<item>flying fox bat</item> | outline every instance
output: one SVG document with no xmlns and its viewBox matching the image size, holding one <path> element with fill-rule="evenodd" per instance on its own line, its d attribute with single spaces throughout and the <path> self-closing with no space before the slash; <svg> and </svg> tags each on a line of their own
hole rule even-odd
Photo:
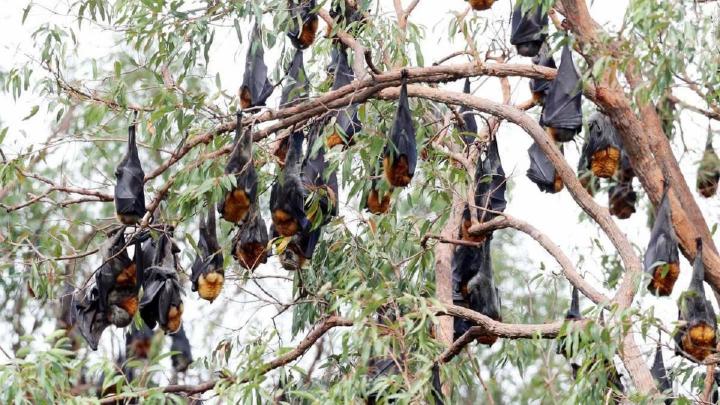
<svg viewBox="0 0 720 405">
<path fill-rule="evenodd" d="M 717 342 L 716 335 L 717 323 L 715 314 L 711 303 L 706 298 L 704 286 L 704 280 L 705 268 L 703 262 L 703 244 L 701 238 L 696 238 L 696 244 L 697 248 L 693 266 L 693 273 L 688 290 L 683 293 L 679 300 L 679 326 L 674 337 L 676 345 L 676 353 L 696 363 L 701 363 L 709 355 L 715 351 Z"/>
<path fill-rule="evenodd" d="M 357 2 L 349 2 L 345 0 L 334 0 L 329 14 L 335 21 L 335 26 L 336 26 L 348 32 L 352 35 L 357 37 L 357 35 L 364 25 L 365 20 L 362 12 L 359 8 Z M 327 37 L 332 37 L 331 27 L 329 25 L 328 27 Z"/>
<path fill-rule="evenodd" d="M 249 129 L 243 133 L 241 122 L 241 113 L 238 111 L 236 130 L 233 149 L 228 160 L 225 170 L 225 174 L 235 176 L 235 186 L 225 195 L 223 199 L 218 205 L 218 211 L 221 215 L 223 219 L 233 223 L 239 223 L 243 221 L 247 218 L 251 206 L 257 199 L 257 183 L 258 177 L 252 159 L 252 135 Z"/>
<path fill-rule="evenodd" d="M 328 167 L 324 157 L 325 155 L 324 145 L 317 143 L 323 124 L 320 122 L 314 122 L 310 127 L 308 134 L 308 149 L 302 165 L 302 177 L 304 189 L 309 192 L 316 192 L 319 196 L 319 209 L 308 215 L 309 219 L 314 222 L 314 213 L 317 212 L 321 214 L 322 218 L 321 223 L 325 224 L 329 221 L 331 217 L 337 215 L 338 211 L 338 183 L 336 171 L 326 173 Z M 305 211 L 311 212 L 308 206 Z"/>
<path fill-rule="evenodd" d="M 464 0 L 469 3 L 472 8 L 479 11 L 490 9 L 495 1 L 496 0 Z"/>
<path fill-rule="evenodd" d="M 672 396 L 672 385 L 668 376 L 666 367 L 665 366 L 663 358 L 660 339 L 658 338 L 654 360 L 650 371 L 657 384 L 658 391 L 663 394 L 668 394 Z M 672 404 L 673 400 L 669 398 L 665 400 L 665 404 L 668 405 Z"/>
<path fill-rule="evenodd" d="M 126 225 L 134 225 L 144 216 L 146 212 L 144 196 L 144 173 L 139 159 L 136 141 L 136 125 L 134 124 L 128 128 L 128 148 L 127 153 L 116 169 L 115 174 L 117 182 L 114 191 L 114 195 L 116 214 L 120 222 Z"/>
<path fill-rule="evenodd" d="M 549 193 L 557 193 L 563 189 L 563 183 L 559 175 L 550 161 L 543 151 L 542 151 L 537 143 L 533 143 L 528 152 L 530 159 L 530 166 L 526 174 L 528 178 L 536 184 L 541 191 Z M 559 149 L 562 151 L 562 147 Z"/>
<path fill-rule="evenodd" d="M 579 303 L 579 294 L 577 288 L 573 286 L 572 293 L 571 303 L 570 307 L 566 313 L 565 318 L 567 320 L 578 320 L 582 319 Z M 580 366 L 572 360 L 572 354 L 570 351 L 570 347 L 567 346 L 567 337 L 562 337 L 558 339 L 558 343 L 556 353 L 564 356 L 570 363 L 573 370 L 573 375 L 575 375 Z"/>
<path fill-rule="evenodd" d="M 289 0 L 288 3 L 292 20 L 289 30 L 287 34 L 293 45 L 300 50 L 308 48 L 314 42 L 318 27 L 318 16 L 314 11 L 316 7 L 316 0 Z"/>
<path fill-rule="evenodd" d="M 519 1 L 516 5 L 512 15 L 510 43 L 516 46 L 517 51 L 521 56 L 532 57 L 538 55 L 541 47 L 547 37 L 546 28 L 548 24 L 548 16 L 546 12 L 543 12 L 542 7 L 537 5 L 531 9 L 523 11 Z"/>
<path fill-rule="evenodd" d="M 141 327 L 131 326 L 129 331 L 126 334 L 126 355 L 128 358 L 141 359 L 148 359 L 154 334 L 152 330 L 144 324 Z"/>
<path fill-rule="evenodd" d="M 476 121 L 474 116 L 474 112 L 469 108 L 464 105 L 460 107 L 459 112 L 463 120 L 462 125 L 462 130 L 461 132 L 463 141 L 467 146 L 473 143 L 477 134 L 478 129 Z M 466 94 L 470 94 L 470 82 L 467 77 L 465 80 L 463 92 Z"/>
<path fill-rule="evenodd" d="M 181 325 L 183 309 L 182 296 L 182 288 L 178 279 L 176 256 L 179 250 L 172 238 L 172 229 L 166 229 L 157 239 L 148 244 L 147 249 L 152 249 L 153 256 L 152 265 L 148 268 L 143 287 L 144 292 L 140 305 L 140 312 L 144 322 L 152 329 L 157 324 L 167 333 L 172 334 L 178 331 Z"/>
<path fill-rule="evenodd" d="M 565 45 L 562 52 L 562 59 L 555 78 L 551 83 L 545 97 L 544 106 L 541 117 L 541 125 L 545 126 L 552 139 L 559 142 L 567 142 L 573 139 L 582 127 L 582 95 L 580 78 L 573 61 L 569 46 Z"/>
<path fill-rule="evenodd" d="M 103 331 L 111 324 L 108 319 L 106 312 L 100 310 L 98 286 L 94 286 L 86 293 L 79 291 L 73 295 L 72 304 L 72 320 L 76 324 L 81 335 L 87 342 L 92 350 L 97 350 L 98 344 Z"/>
<path fill-rule="evenodd" d="M 177 372 L 186 372 L 189 366 L 193 361 L 190 342 L 182 325 L 176 334 L 171 335 L 172 341 L 170 351 L 175 352 L 171 356 L 172 367 Z"/>
<path fill-rule="evenodd" d="M 444 403 L 442 388 L 442 384 L 440 376 L 440 369 L 438 363 L 434 363 L 432 369 L 432 377 L 431 386 L 432 394 L 435 405 L 444 405 L 445 401 Z"/>
<path fill-rule="evenodd" d="M 664 185 L 663 195 L 655 216 L 655 222 L 652 229 L 648 246 L 644 258 L 644 262 L 645 272 L 652 276 L 647 288 L 655 295 L 662 296 L 669 296 L 680 273 L 678 251 L 678 240 L 672 225 L 671 210 L 668 195 L 669 187 L 666 181 Z"/>
<path fill-rule="evenodd" d="M 389 210 L 393 191 L 393 188 L 386 184 L 386 181 L 381 185 L 380 173 L 382 165 L 382 156 L 379 160 L 379 164 L 373 167 L 373 176 L 371 182 L 371 186 L 364 200 L 363 207 L 360 208 L 367 208 L 372 214 L 381 214 L 385 213 Z"/>
<path fill-rule="evenodd" d="M 408 102 L 407 89 L 407 70 L 402 70 L 402 81 L 398 105 L 394 121 L 389 140 L 385 146 L 383 163 L 385 175 L 388 182 L 395 187 L 404 187 L 408 185 L 413 177 L 417 160 L 417 152 L 414 126 L 411 113 Z"/>
<path fill-rule="evenodd" d="M 266 225 L 261 215 L 259 208 L 256 207 L 248 220 L 242 224 L 233 240 L 233 255 L 243 268 L 252 270 L 267 262 L 267 247 L 269 239 Z"/>
<path fill-rule="evenodd" d="M 720 178 L 720 159 L 714 150 L 712 143 L 712 134 L 710 131 L 707 137 L 705 149 L 698 168 L 696 186 L 698 191 L 703 197 L 708 198 L 712 197 L 717 193 L 718 185 Z"/>
<path fill-rule="evenodd" d="M 530 89 L 532 93 L 534 101 L 538 103 L 544 103 L 546 94 L 550 87 L 551 81 L 544 79 L 530 79 Z M 547 43 L 544 43 L 541 47 L 539 53 L 532 58 L 532 63 L 536 65 L 556 69 L 556 65 Z"/>
<path fill-rule="evenodd" d="M 260 106 L 264 106 L 267 99 L 273 91 L 273 87 L 267 77 L 267 67 L 264 61 L 264 51 L 261 38 L 260 26 L 257 23 L 253 29 L 251 40 L 246 58 L 245 70 L 242 83 L 240 90 L 240 102 L 242 109 L 246 109 Z"/>
<path fill-rule="evenodd" d="M 590 170 L 596 177 L 603 178 L 610 178 L 614 176 L 620 167 L 622 149 L 614 126 L 608 117 L 599 112 L 595 112 L 591 116 L 588 123 L 588 135 L 586 139 L 586 143 L 583 149 L 583 159 L 587 165 L 586 169 Z"/>
<path fill-rule="evenodd" d="M 138 293 L 144 279 L 145 270 L 141 246 L 142 240 L 140 236 L 135 237 L 135 247 L 134 260 L 129 259 L 126 249 L 126 243 L 123 226 L 110 237 L 102 249 L 103 263 L 95 276 L 99 302 L 99 310 L 106 313 L 108 321 L 118 327 L 125 327 L 130 323 L 138 308 Z"/>
<path fill-rule="evenodd" d="M 304 200 L 305 193 L 300 176 L 300 169 L 302 154 L 302 144 L 304 136 L 302 131 L 295 131 L 291 136 L 291 141 L 286 161 L 281 173 L 271 188 L 270 206 L 272 221 L 279 235 L 286 237 L 290 237 L 301 231 L 307 230 L 311 223 L 305 215 Z"/>
<path fill-rule="evenodd" d="M 347 107 L 340 109 L 335 116 L 335 125 L 334 130 L 328 137 L 326 141 L 328 149 L 341 144 L 347 145 L 351 144 L 354 135 L 363 128 L 358 116 L 358 108 L 357 104 L 352 104 Z M 336 45 L 334 49 L 337 55 L 333 72 L 334 78 L 332 90 L 336 90 L 349 84 L 354 80 L 354 73 L 348 62 L 346 48 L 341 45 Z"/>
<path fill-rule="evenodd" d="M 505 173 L 500 158 L 497 141 L 497 137 L 493 137 L 488 146 L 481 161 L 476 167 L 475 180 L 475 204 L 478 208 L 478 219 L 480 223 L 488 221 L 496 217 L 497 214 L 486 210 L 504 212 L 507 202 L 505 197 L 506 187 L 506 180 Z"/>
<path fill-rule="evenodd" d="M 608 191 L 610 213 L 620 219 L 627 219 L 636 211 L 635 206 L 637 199 L 637 194 L 632 187 L 632 183 L 620 182 L 610 187 Z"/>
<path fill-rule="evenodd" d="M 217 239 L 215 215 L 211 206 L 208 206 L 207 221 L 201 216 L 199 223 L 199 232 L 198 247 L 199 251 L 192 266 L 191 280 L 192 282 L 192 291 L 198 291 L 199 296 L 203 299 L 213 302 L 219 295 L 223 287 L 224 281 L 223 255 Z"/>
<path fill-rule="evenodd" d="M 280 107 L 289 107 L 308 98 L 309 92 L 309 82 L 308 82 L 304 66 L 303 57 L 303 52 L 299 50 L 296 50 L 287 70 L 286 75 L 290 80 L 283 88 L 280 101 Z"/>
</svg>

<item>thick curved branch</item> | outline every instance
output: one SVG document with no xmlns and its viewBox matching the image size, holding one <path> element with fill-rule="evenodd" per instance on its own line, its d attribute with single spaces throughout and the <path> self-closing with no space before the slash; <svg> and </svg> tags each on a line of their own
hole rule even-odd
<svg viewBox="0 0 720 405">
<path fill-rule="evenodd" d="M 610 299 L 590 285 L 575 269 L 571 261 L 564 253 L 550 238 L 528 223 L 508 215 L 504 214 L 487 222 L 470 227 L 469 232 L 472 235 L 481 235 L 486 232 L 498 229 L 512 228 L 527 234 L 540 244 L 558 263 L 562 270 L 564 275 L 573 286 L 577 287 L 581 293 L 597 304 L 604 305 L 609 303 Z"/>
<path fill-rule="evenodd" d="M 353 321 L 348 319 L 336 316 L 330 316 L 316 326 L 294 349 L 264 364 L 256 370 L 253 376 L 261 375 L 283 366 L 304 355 L 314 344 L 318 340 L 322 337 L 330 330 L 336 327 L 348 327 L 353 325 Z M 219 383 L 225 381 L 234 382 L 238 384 L 244 383 L 249 381 L 250 377 L 235 382 L 232 378 L 215 379 L 195 385 L 169 385 L 164 387 L 154 388 L 132 393 L 125 393 L 106 397 L 100 400 L 100 404 L 110 403 L 114 403 L 119 400 L 127 398 L 142 398 L 156 392 L 173 393 L 183 393 L 190 395 L 205 392 L 213 389 Z"/>
</svg>

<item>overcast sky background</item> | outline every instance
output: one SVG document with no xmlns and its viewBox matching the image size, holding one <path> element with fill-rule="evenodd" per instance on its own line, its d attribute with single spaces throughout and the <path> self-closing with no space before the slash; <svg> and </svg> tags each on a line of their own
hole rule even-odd
<svg viewBox="0 0 720 405">
<path fill-rule="evenodd" d="M 506 212 L 527 221 L 544 232 L 559 245 L 575 263 L 582 254 L 586 258 L 577 269 L 599 289 L 603 280 L 600 262 L 590 254 L 592 239 L 598 237 L 609 247 L 607 240 L 591 222 L 578 223 L 581 211 L 566 191 L 554 195 L 542 193 L 524 174 L 530 164 L 526 153 L 532 139 L 516 126 L 504 122 L 498 134 L 500 153 L 512 190 Z M 245 294 L 230 298 L 226 291 L 213 305 L 189 295 L 185 301 L 186 312 L 185 320 L 196 357 L 206 354 L 210 346 L 197 344 L 210 328 L 216 330 L 216 336 L 231 334 L 248 323 L 241 335 L 248 336 L 253 328 L 267 327 L 277 308 L 267 307 L 259 309 L 244 303 Z M 66 13 L 68 1 L 38 0 L 24 26 L 20 20 L 26 1 L 0 0 L 0 69 L 31 63 L 28 56 L 37 54 L 30 37 L 32 29 L 44 21 L 77 26 L 73 20 L 51 13 L 48 9 Z M 7 154 L 33 143 L 44 142 L 54 116 L 42 110 L 30 120 L 21 121 L 38 102 L 37 95 L 27 93 L 16 101 L 6 94 L 0 95 L 0 125 L 10 127 L 10 132 L 2 147 Z M 446 39 L 447 25 L 454 12 L 463 10 L 466 3 L 460 0 L 437 1 L 421 0 L 410 21 L 426 28 L 426 39 L 422 42 L 426 65 L 462 48 L 462 41 L 451 43 Z M 231 26 L 217 31 L 211 54 L 208 76 L 212 78 L 219 72 L 226 92 L 234 94 L 241 81 L 247 42 L 239 45 L 234 30 Z M 682 117 L 684 133 L 688 151 L 675 150 L 688 183 L 694 190 L 696 163 L 700 156 L 707 131 L 707 119 L 685 112 Z M 643 290 L 635 305 L 655 306 L 655 313 L 668 326 L 677 319 L 676 299 L 689 283 L 691 265 L 682 259 L 680 276 L 672 298 L 658 299 L 648 296 Z M 80 45 L 77 50 L 81 58 L 101 57 L 122 44 L 122 39 L 87 24 L 79 33 Z M 645 212 L 648 202 L 644 198 L 639 204 L 637 213 L 627 220 L 617 221 L 620 227 L 636 245 L 637 252 L 644 250 L 649 237 Z M 542 262 L 551 269 L 558 269 L 557 264 L 534 242 L 523 236 L 520 244 L 508 247 L 510 255 L 526 255 L 534 265 L 527 269 L 528 274 L 536 272 Z M 622 20 L 627 0 L 615 0 L 611 2 L 594 2 L 591 11 L 596 20 L 609 29 L 617 27 Z M 710 200 L 697 198 L 711 227 L 718 222 L 720 203 L 717 197 Z M 285 303 L 290 301 L 291 283 L 275 281 L 263 284 Z M 530 97 L 526 79 L 512 79 L 513 102 L 522 102 Z M 491 78 L 477 95 L 501 102 L 501 95 L 497 79 Z M 491 10 L 484 12 L 497 18 L 509 19 L 511 7 L 510 0 L 500 0 Z M 103 336 L 101 353 L 115 352 L 120 334 L 109 330 Z M 228 314 L 221 324 L 207 326 L 202 314 L 220 307 Z M 581 144 L 566 144 L 565 153 L 570 166 L 576 167 Z M 288 275 L 273 263 L 262 267 L 257 274 Z M 462 81 L 441 85 L 441 87 L 458 91 L 462 91 Z M 382 0 L 384 10 L 394 15 L 391 0 Z M 272 66 L 277 55 L 277 50 L 267 53 L 267 64 Z M 595 199 L 602 205 L 607 205 L 607 194 L 599 193 Z M 69 150 L 63 155 L 66 160 L 83 156 Z M 654 342 L 649 342 L 642 347 L 649 356 L 654 349 Z M 515 57 L 513 63 L 530 63 L 529 58 Z M 671 351 L 665 350 L 666 362 L 671 358 Z M 288 317 L 284 314 L 277 322 L 286 322 Z M 586 112 L 591 109 L 590 102 L 585 102 Z M 258 289 L 249 285 L 248 289 L 258 293 Z M 539 110 L 535 109 L 530 113 L 537 117 Z M 288 344 L 289 330 L 283 343 Z M 483 50 L 481 38 L 477 46 Z M 280 94 L 276 90 L 275 101 Z"/>
</svg>

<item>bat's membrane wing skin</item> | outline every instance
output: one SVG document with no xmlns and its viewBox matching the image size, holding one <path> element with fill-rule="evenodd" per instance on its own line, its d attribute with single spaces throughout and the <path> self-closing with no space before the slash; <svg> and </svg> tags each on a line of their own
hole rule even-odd
<svg viewBox="0 0 720 405">
<path fill-rule="evenodd" d="M 192 352 L 190 342 L 182 325 L 176 334 L 171 335 L 172 342 L 170 350 L 173 352 L 177 352 L 171 355 L 172 368 L 177 372 L 186 372 L 193 360 Z"/>
<path fill-rule="evenodd" d="M 545 126 L 556 141 L 565 142 L 572 140 L 582 127 L 582 90 L 580 77 L 572 58 L 572 53 L 566 44 L 562 51 L 562 59 L 555 78 L 551 83 L 545 97 L 544 106 L 541 117 L 541 125 Z"/>
<path fill-rule="evenodd" d="M 689 287 L 681 296 L 678 303 L 680 326 L 674 336 L 676 344 L 676 353 L 697 363 L 701 363 L 708 356 L 716 351 L 717 339 L 717 323 L 715 313 L 711 303 L 706 298 L 704 286 L 704 278 L 705 270 L 703 262 L 703 246 L 702 241 L 699 237 L 696 241 L 696 254 L 693 265 L 693 272 Z"/>
<path fill-rule="evenodd" d="M 407 95 L 407 75 L 403 73 L 402 83 L 395 117 L 389 140 L 385 146 L 384 155 L 384 170 L 387 181 L 394 187 L 404 187 L 408 185 L 413 177 L 417 161 L 417 150 L 414 125 Z"/>
<path fill-rule="evenodd" d="M 252 132 L 250 128 L 244 131 L 241 124 L 242 120 L 241 112 L 238 112 L 235 138 L 233 148 L 227 163 L 225 170 L 225 175 L 231 175 L 235 177 L 235 186 L 224 195 L 218 206 L 218 211 L 224 220 L 235 223 L 240 223 L 246 219 L 249 213 L 250 208 L 257 199 L 258 176 L 252 158 Z"/>
<path fill-rule="evenodd" d="M 659 206 L 655 216 L 655 222 L 651 231 L 650 240 L 644 256 L 644 264 L 645 270 L 651 278 L 648 287 L 651 293 L 660 296 L 666 296 L 671 294 L 675 283 L 679 275 L 679 263 L 678 240 L 672 225 L 671 210 L 668 196 L 669 188 L 666 186 Z"/>
<path fill-rule="evenodd" d="M 251 40 L 246 58 L 245 70 L 241 87 L 240 96 L 242 109 L 246 109 L 265 105 L 267 99 L 273 91 L 273 86 L 269 81 L 267 75 L 268 70 L 264 60 L 264 49 L 262 43 L 260 27 L 257 23 L 253 29 Z"/>
<path fill-rule="evenodd" d="M 291 142 L 286 161 L 281 174 L 271 188 L 270 207 L 273 224 L 280 235 L 286 237 L 292 236 L 301 231 L 307 230 L 311 222 L 306 218 L 304 205 L 305 191 L 300 176 L 302 153 L 302 146 L 304 135 L 302 131 L 295 131 L 291 136 Z"/>
<path fill-rule="evenodd" d="M 130 323 L 138 308 L 138 292 L 139 288 L 138 279 L 142 277 L 142 269 L 138 267 L 138 261 L 132 261 L 129 257 L 126 250 L 127 244 L 123 227 L 116 231 L 108 240 L 102 248 L 103 263 L 95 275 L 96 284 L 99 300 L 99 309 L 107 313 L 108 321 L 118 327 L 125 327 Z M 137 258 L 139 261 L 142 255 L 139 251 Z"/>
<path fill-rule="evenodd" d="M 154 242 L 154 254 L 152 265 L 148 268 L 143 288 L 144 293 L 140 305 L 140 312 L 143 320 L 151 329 L 157 324 L 167 333 L 175 333 L 181 325 L 181 318 L 183 310 L 182 295 L 182 289 L 178 279 L 176 255 L 177 247 L 172 238 L 171 230 L 165 230 Z"/>
<path fill-rule="evenodd" d="M 619 140 L 616 129 L 608 117 L 599 112 L 594 112 L 588 120 L 588 134 L 586 138 L 586 144 L 583 148 L 583 159 L 586 164 L 585 169 L 590 170 L 596 177 L 603 178 L 612 178 L 620 168 L 622 147 Z"/>
<path fill-rule="evenodd" d="M 474 115 L 474 111 L 465 106 L 460 106 L 459 113 L 463 119 L 461 131 L 463 142 L 467 145 L 473 144 L 478 131 L 477 123 Z M 470 85 L 470 80 L 466 77 L 463 91 L 466 95 L 471 93 Z"/>
<path fill-rule="evenodd" d="M 655 355 L 651 369 L 651 373 L 657 384 L 658 392 L 672 395 L 672 384 L 668 376 L 667 370 L 664 363 L 660 341 L 658 338 Z M 669 403 L 666 400 L 666 404 L 672 403 L 671 399 Z"/>
<path fill-rule="evenodd" d="M 358 114 L 358 104 L 352 103 L 344 108 L 340 108 L 335 115 L 335 130 L 328 136 L 327 143 L 328 149 L 338 145 L 347 145 L 352 143 L 353 136 L 362 130 L 362 124 L 359 119 Z M 333 81 L 332 90 L 336 90 L 349 84 L 354 80 L 354 73 L 349 63 L 347 55 L 347 48 L 339 44 L 333 47 L 333 59 L 330 66 L 332 67 Z"/>
<path fill-rule="evenodd" d="M 144 174 L 139 157 L 136 142 L 136 125 L 134 124 L 128 128 L 128 149 L 125 156 L 116 169 L 115 173 L 116 179 L 116 185 L 114 191 L 114 197 L 116 214 L 121 223 L 128 225 L 133 225 L 139 221 L 146 213 L 144 192 Z"/>
<path fill-rule="evenodd" d="M 293 46 L 299 50 L 306 49 L 314 42 L 318 27 L 318 15 L 314 12 L 317 6 L 315 0 L 289 0 L 288 5 L 290 10 L 291 20 L 290 26 L 287 34 Z"/>
<path fill-rule="evenodd" d="M 92 350 L 97 350 L 99 341 L 103 332 L 110 324 L 104 311 L 100 310 L 99 305 L 98 289 L 94 286 L 86 294 L 82 291 L 76 292 L 73 296 L 71 304 L 72 312 L 72 321 L 76 324 L 81 335 L 86 341 Z"/>
<path fill-rule="evenodd" d="M 224 274 L 223 257 L 220 245 L 217 239 L 215 214 L 210 204 L 208 207 L 207 220 L 200 216 L 198 247 L 199 251 L 191 268 L 191 273 L 192 291 L 198 291 L 199 296 L 203 299 L 213 302 L 220 293 L 224 284 Z"/>
<path fill-rule="evenodd" d="M 307 153 L 303 161 L 302 170 L 302 180 L 307 191 L 320 193 L 320 213 L 322 216 L 322 223 L 326 224 L 333 216 L 337 215 L 338 209 L 338 185 L 337 174 L 335 170 L 328 172 L 328 167 L 325 157 L 325 148 L 319 140 L 320 135 L 323 125 L 321 122 L 314 122 L 310 127 L 308 134 L 308 144 Z"/>
<path fill-rule="evenodd" d="M 718 184 L 720 181 L 720 159 L 713 148 L 712 141 L 712 132 L 708 132 L 705 149 L 698 168 L 696 184 L 696 188 L 699 194 L 706 198 L 710 198 L 716 194 L 718 189 Z"/>
<path fill-rule="evenodd" d="M 259 209 L 255 209 L 249 220 L 242 224 L 233 240 L 233 253 L 236 260 L 246 269 L 253 270 L 261 264 L 266 263 L 268 254 L 267 247 L 269 240 L 267 228 Z"/>
<path fill-rule="evenodd" d="M 519 55 L 527 57 L 533 57 L 539 54 L 542 45 L 547 37 L 547 27 L 549 19 L 547 13 L 543 11 L 541 6 L 535 6 L 523 12 L 521 5 L 518 1 L 513 12 L 511 22 L 511 31 L 510 44 L 515 45 Z"/>
<path fill-rule="evenodd" d="M 477 166 L 475 177 L 475 205 L 479 207 L 477 215 L 480 223 L 488 221 L 497 216 L 497 214 L 489 211 L 504 212 L 507 202 L 505 197 L 506 189 L 506 176 L 500 158 L 496 136 L 489 143 L 482 160 Z"/>
<path fill-rule="evenodd" d="M 562 190 L 563 184 L 550 160 L 540 148 L 537 143 L 533 143 L 529 149 L 528 152 L 530 160 L 530 166 L 526 174 L 528 178 L 536 184 L 541 191 L 549 193 L 556 193 Z"/>
<path fill-rule="evenodd" d="M 536 102 L 543 103 L 547 92 L 550 87 L 551 81 L 544 79 L 530 79 L 530 89 L 533 95 L 533 98 Z M 556 69 L 557 67 L 554 59 L 547 43 L 542 45 L 538 54 L 532 58 L 532 63 L 536 65 Z"/>
</svg>

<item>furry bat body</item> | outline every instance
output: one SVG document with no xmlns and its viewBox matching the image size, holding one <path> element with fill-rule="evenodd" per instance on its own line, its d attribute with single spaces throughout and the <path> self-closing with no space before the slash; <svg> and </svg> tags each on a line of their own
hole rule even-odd
<svg viewBox="0 0 720 405">
<path fill-rule="evenodd" d="M 679 263 L 678 240 L 672 225 L 671 212 L 668 196 L 669 188 L 666 183 L 661 201 L 655 216 L 655 222 L 652 229 L 649 243 L 644 258 L 644 265 L 646 273 L 650 275 L 651 279 L 647 287 L 652 294 L 660 296 L 666 296 L 670 295 L 680 272 Z"/>
<path fill-rule="evenodd" d="M 530 57 L 536 56 L 540 51 L 542 45 L 547 37 L 546 28 L 548 24 L 548 17 L 547 13 L 543 12 L 542 7 L 537 5 L 523 13 L 520 3 L 517 3 L 512 15 L 510 43 L 516 46 L 517 51 L 521 56 Z"/>
<path fill-rule="evenodd" d="M 127 153 L 116 169 L 115 174 L 117 182 L 114 191 L 114 197 L 116 214 L 120 222 L 126 225 L 135 225 L 146 213 L 144 194 L 144 172 L 140 163 L 136 141 L 136 125 L 134 124 L 128 128 L 128 148 Z"/>
<path fill-rule="evenodd" d="M 395 187 L 404 187 L 408 185 L 413 177 L 417 161 L 417 149 L 415 135 L 415 129 L 408 101 L 407 90 L 407 72 L 403 70 L 402 79 L 402 83 L 398 102 L 398 106 L 395 117 L 389 140 L 385 146 L 383 163 L 385 176 L 389 184 Z"/>
<path fill-rule="evenodd" d="M 316 0 L 289 0 L 288 3 L 292 20 L 289 30 L 287 34 L 293 45 L 300 50 L 308 48 L 314 42 L 318 27 L 318 16 L 314 11 L 316 7 Z"/>
<path fill-rule="evenodd" d="M 199 233 L 198 246 L 199 252 L 192 266 L 191 280 L 192 284 L 192 291 L 197 291 L 201 298 L 212 302 L 219 296 L 224 284 L 224 272 L 222 251 L 217 239 L 215 215 L 212 208 L 208 207 L 207 221 L 201 216 L 199 227 Z"/>
<path fill-rule="evenodd" d="M 253 29 L 252 35 L 246 58 L 245 70 L 240 90 L 240 102 L 242 109 L 246 109 L 260 106 L 264 106 L 267 99 L 273 91 L 273 87 L 267 77 L 267 67 L 264 61 L 264 51 L 261 38 L 260 26 L 257 23 Z"/>
<path fill-rule="evenodd" d="M 225 170 L 225 174 L 235 176 L 235 185 L 224 197 L 218 206 L 218 211 L 226 221 L 234 223 L 240 223 L 246 219 L 254 202 L 257 200 L 257 185 L 258 177 L 252 159 L 252 135 L 249 129 L 243 133 L 241 122 L 241 113 L 238 111 L 236 131 L 233 149 L 227 163 Z"/>
<path fill-rule="evenodd" d="M 551 82 L 545 98 L 541 119 L 541 125 L 545 126 L 551 138 L 559 142 L 567 142 L 572 140 L 582 127 L 582 93 L 580 78 L 572 58 L 572 53 L 566 44 L 563 48 L 561 62 L 555 79 Z"/>
<path fill-rule="evenodd" d="M 304 201 L 305 191 L 300 176 L 300 169 L 302 153 L 303 132 L 297 131 L 291 135 L 291 141 L 285 165 L 280 175 L 272 186 L 270 200 L 270 207 L 273 223 L 279 235 L 286 237 L 292 236 L 301 231 L 309 229 L 310 223 L 305 214 Z"/>
</svg>

